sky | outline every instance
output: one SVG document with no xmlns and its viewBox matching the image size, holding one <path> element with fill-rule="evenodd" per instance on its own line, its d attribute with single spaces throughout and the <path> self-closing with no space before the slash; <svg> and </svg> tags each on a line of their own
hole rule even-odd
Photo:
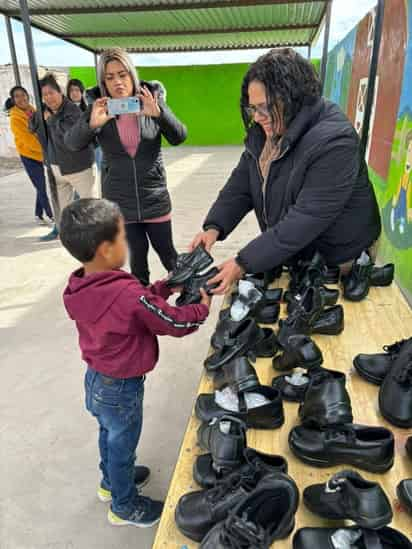
<svg viewBox="0 0 412 549">
<path fill-rule="evenodd" d="M 137 66 L 212 64 L 247 62 L 253 62 L 264 50 L 242 50 L 238 51 L 179 53 L 140 54 L 132 55 Z M 67 66 L 89 66 L 94 64 L 93 55 L 86 51 L 57 39 L 45 33 L 33 29 L 33 36 L 35 47 L 37 63 L 46 67 Z M 332 18 L 330 44 L 330 49 L 345 36 L 368 11 L 376 5 L 376 0 L 334 0 Z M 13 28 L 19 64 L 27 64 L 27 57 L 22 26 L 19 22 L 13 22 Z M 11 62 L 4 19 L 0 15 L 0 64 L 6 64 Z M 313 57 L 321 57 L 323 37 L 322 35 L 313 51 Z"/>
</svg>

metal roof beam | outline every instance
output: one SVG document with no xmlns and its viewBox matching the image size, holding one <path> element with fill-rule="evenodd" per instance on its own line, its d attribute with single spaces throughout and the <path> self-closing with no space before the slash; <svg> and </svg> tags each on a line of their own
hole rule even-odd
<svg viewBox="0 0 412 549">
<path fill-rule="evenodd" d="M 228 8 L 270 5 L 301 4 L 316 2 L 326 4 L 332 0 L 236 0 L 225 2 L 214 0 L 210 2 L 200 0 L 193 2 L 184 0 L 181 2 L 173 2 L 162 4 L 143 5 L 139 3 L 134 5 L 122 6 L 105 6 L 83 7 L 65 7 L 31 8 L 30 13 L 31 17 L 36 16 L 96 14 L 128 12 L 153 12 L 198 9 Z M 20 10 L 0 9 L 0 13 L 13 17 L 19 16 Z"/>
<path fill-rule="evenodd" d="M 268 42 L 268 43 L 256 45 L 253 44 L 236 46 L 232 45 L 227 45 L 216 47 L 205 47 L 193 48 L 192 46 L 174 47 L 166 48 L 168 47 L 152 48 L 140 48 L 136 47 L 124 48 L 130 53 L 171 53 L 194 52 L 208 52 L 213 51 L 236 50 L 262 49 L 286 47 L 305 47 L 310 45 L 309 43 L 305 42 L 276 43 L 272 43 Z M 95 50 L 100 54 L 105 48 Z"/>
<path fill-rule="evenodd" d="M 136 31 L 92 33 L 94 32 L 84 32 L 59 35 L 64 39 L 93 38 L 98 38 L 145 37 L 162 37 L 175 36 L 198 35 L 221 34 L 263 32 L 285 30 L 313 30 L 317 25 L 267 25 L 269 26 L 243 27 L 239 27 L 225 28 L 181 30 L 173 31 Z"/>
</svg>

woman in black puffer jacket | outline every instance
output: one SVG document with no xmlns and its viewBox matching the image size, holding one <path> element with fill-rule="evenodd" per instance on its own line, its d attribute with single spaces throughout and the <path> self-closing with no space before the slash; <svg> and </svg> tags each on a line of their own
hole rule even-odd
<svg viewBox="0 0 412 549">
<path fill-rule="evenodd" d="M 96 139 L 103 150 L 104 162 L 102 177 L 102 191 L 104 197 L 119 204 L 125 220 L 131 258 L 132 273 L 144 284 L 149 284 L 148 250 L 150 241 L 167 271 L 174 269 L 177 254 L 173 244 L 171 220 L 171 203 L 162 156 L 161 145 L 162 134 L 172 146 L 182 143 L 187 135 L 186 127 L 179 121 L 165 103 L 163 86 L 157 82 L 139 82 L 136 71 L 129 56 L 120 48 L 104 51 L 100 57 L 99 66 L 99 87 L 102 95 L 65 136 L 66 145 L 73 150 L 80 150 Z M 107 98 L 123 98 L 137 95 L 141 101 L 142 113 L 121 115 L 114 118 L 107 114 Z"/>
</svg>

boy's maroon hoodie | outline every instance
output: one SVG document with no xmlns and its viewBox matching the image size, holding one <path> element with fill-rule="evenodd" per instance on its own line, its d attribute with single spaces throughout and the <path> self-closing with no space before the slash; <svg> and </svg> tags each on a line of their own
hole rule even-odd
<svg viewBox="0 0 412 549">
<path fill-rule="evenodd" d="M 84 269 L 80 269 L 71 275 L 63 297 L 65 306 L 71 318 L 75 320 L 79 334 L 79 342 L 84 361 L 93 369 L 101 373 L 118 378 L 126 378 L 140 376 L 150 371 L 155 367 L 159 355 L 157 335 L 168 335 L 180 338 L 193 332 L 205 321 L 209 313 L 208 307 L 202 304 L 179 307 L 170 306 L 165 300 L 172 295 L 164 280 L 149 287 L 144 287 L 132 275 L 120 270 L 84 275 Z"/>
</svg>

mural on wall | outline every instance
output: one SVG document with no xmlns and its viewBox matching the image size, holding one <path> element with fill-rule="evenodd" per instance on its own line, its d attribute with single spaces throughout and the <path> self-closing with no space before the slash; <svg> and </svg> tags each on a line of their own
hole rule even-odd
<svg viewBox="0 0 412 549">
<path fill-rule="evenodd" d="M 395 262 L 398 282 L 412 300 L 412 0 L 392 0 L 385 3 L 383 29 L 371 122 L 367 158 L 370 174 L 382 212 L 383 230 L 380 247 L 380 254 L 384 260 Z M 375 25 L 376 11 L 372 10 L 344 40 L 334 48 L 330 55 L 325 93 L 330 99 L 339 103 L 360 134 L 362 129 Z M 343 50 L 351 60 L 351 71 L 344 75 L 337 62 L 338 52 Z M 353 50 L 347 47 L 353 43 Z"/>
</svg>

